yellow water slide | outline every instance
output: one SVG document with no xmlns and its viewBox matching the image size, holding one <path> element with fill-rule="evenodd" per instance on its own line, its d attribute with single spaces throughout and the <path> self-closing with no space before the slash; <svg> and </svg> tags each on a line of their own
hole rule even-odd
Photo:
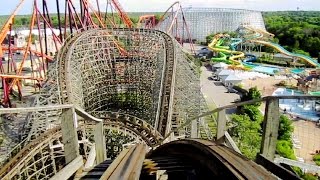
<svg viewBox="0 0 320 180">
<path fill-rule="evenodd" d="M 274 34 L 268 32 L 264 30 L 255 28 L 248 26 L 244 26 L 244 27 L 261 35 L 261 36 L 250 41 L 255 43 L 264 45 L 272 48 L 278 51 L 283 54 L 287 55 L 288 56 L 295 57 L 299 58 L 303 60 L 312 66 L 316 67 L 320 67 L 320 65 L 317 61 L 312 58 L 311 57 L 300 54 L 294 53 L 288 51 L 284 48 L 278 44 L 261 40 L 258 40 L 264 37 L 268 39 L 274 37 Z"/>
<path fill-rule="evenodd" d="M 252 42 L 259 44 L 261 44 L 272 48 L 275 49 L 281 53 L 286 55 L 288 56 L 295 57 L 299 58 L 303 60 L 312 66 L 317 67 L 319 67 L 320 65 L 317 61 L 312 58 L 311 57 L 300 54 L 294 53 L 288 51 L 278 44 L 270 42 L 263 41 L 259 40 L 252 40 Z"/>
<path fill-rule="evenodd" d="M 216 35 L 215 35 L 212 41 L 208 46 L 212 51 L 220 52 L 228 54 L 231 54 L 231 57 L 229 57 L 229 60 L 233 62 L 236 66 L 237 65 L 243 66 L 240 60 L 237 60 L 244 57 L 245 57 L 245 55 L 244 53 L 239 51 L 235 51 L 229 50 L 229 48 L 225 46 L 221 46 L 221 44 L 219 44 L 219 40 L 222 38 L 228 36 L 224 34 L 218 34 Z M 221 42 L 223 42 L 222 40 Z"/>
</svg>

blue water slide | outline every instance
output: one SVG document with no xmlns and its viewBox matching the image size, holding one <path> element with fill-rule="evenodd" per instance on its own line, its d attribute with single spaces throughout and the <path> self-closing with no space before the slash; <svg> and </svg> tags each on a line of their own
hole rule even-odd
<svg viewBox="0 0 320 180">
<path fill-rule="evenodd" d="M 230 46 L 231 50 L 235 50 L 238 45 L 239 44 L 243 41 L 242 40 L 241 38 L 231 38 L 231 45 Z"/>
<path fill-rule="evenodd" d="M 251 54 L 245 54 L 245 58 L 246 57 L 243 61 L 244 63 L 253 62 L 257 60 L 257 57 L 255 55 Z"/>
</svg>

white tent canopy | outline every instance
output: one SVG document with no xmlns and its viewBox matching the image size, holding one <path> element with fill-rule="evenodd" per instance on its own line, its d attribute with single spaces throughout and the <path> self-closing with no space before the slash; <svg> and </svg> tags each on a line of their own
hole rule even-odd
<svg viewBox="0 0 320 180">
<path fill-rule="evenodd" d="M 232 74 L 228 76 L 225 80 L 226 81 L 242 81 L 242 79 Z"/>
<path fill-rule="evenodd" d="M 230 75 L 224 80 L 224 84 L 229 85 L 227 86 L 232 86 L 238 84 L 242 82 L 242 79 L 232 74 Z"/>
<path fill-rule="evenodd" d="M 218 76 L 219 78 L 222 82 L 223 83 L 224 83 L 226 78 L 230 75 L 236 73 L 234 71 L 230 70 L 223 70 L 219 72 Z"/>
<path fill-rule="evenodd" d="M 234 71 L 230 70 L 223 70 L 219 72 L 218 76 L 227 76 L 231 74 L 234 74 Z"/>
<path fill-rule="evenodd" d="M 224 68 L 229 66 L 225 63 L 221 62 L 218 63 L 213 65 L 214 68 Z"/>
</svg>

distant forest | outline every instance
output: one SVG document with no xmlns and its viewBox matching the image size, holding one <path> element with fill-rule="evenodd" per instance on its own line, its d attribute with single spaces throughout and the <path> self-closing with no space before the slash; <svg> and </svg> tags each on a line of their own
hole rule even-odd
<svg viewBox="0 0 320 180">
<path fill-rule="evenodd" d="M 15 28 L 16 27 L 29 27 L 31 19 L 31 15 L 16 15 L 14 21 Z M 135 24 L 139 21 L 139 17 L 142 15 L 147 14 L 154 14 L 155 16 L 158 21 L 163 13 L 159 12 L 145 12 L 141 13 L 137 12 L 133 12 L 128 14 L 132 22 Z M 50 14 L 51 24 L 52 22 L 53 27 L 57 28 L 58 26 L 58 18 L 57 14 Z M 1 29 L 1 25 L 4 24 L 9 17 L 9 15 L 0 15 L 0 27 Z M 115 16 L 114 20 L 118 23 L 122 23 L 119 17 L 117 16 Z M 61 17 L 62 24 L 61 24 L 63 27 L 64 23 L 64 14 L 61 14 L 60 19 Z M 92 16 L 94 21 L 98 24 L 98 20 L 93 16 Z M 108 13 L 108 17 L 112 19 L 110 13 Z M 105 13 L 102 13 L 102 17 L 105 17 Z"/>
<path fill-rule="evenodd" d="M 274 34 L 276 38 L 275 41 L 282 45 L 287 49 L 294 52 L 308 54 L 313 57 L 319 57 L 320 49 L 320 11 L 284 11 L 280 12 L 264 12 L 263 15 L 266 27 L 268 31 Z"/>
<path fill-rule="evenodd" d="M 265 22 L 267 30 L 275 35 L 276 37 L 274 41 L 281 44 L 287 49 L 294 52 L 310 55 L 313 57 L 319 57 L 320 49 L 320 11 L 283 11 L 279 12 L 263 12 L 263 15 Z M 15 19 L 15 25 L 19 27 L 20 26 L 29 26 L 31 15 L 18 15 Z M 134 23 L 138 22 L 139 17 L 143 13 L 128 13 Z M 53 27 L 58 27 L 58 19 L 56 14 L 52 14 L 51 16 Z M 4 23 L 9 16 L 0 16 L 0 25 Z M 155 13 L 158 20 L 161 13 Z M 115 20 L 119 22 L 121 20 Z M 64 17 L 62 14 L 62 19 Z"/>
</svg>

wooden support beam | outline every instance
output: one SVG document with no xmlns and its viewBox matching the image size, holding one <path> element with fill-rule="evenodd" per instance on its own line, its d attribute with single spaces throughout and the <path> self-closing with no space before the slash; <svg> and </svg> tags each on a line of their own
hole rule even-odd
<svg viewBox="0 0 320 180">
<path fill-rule="evenodd" d="M 99 164 L 104 161 L 105 161 L 107 157 L 106 156 L 106 147 L 105 138 L 104 134 L 103 121 L 96 123 L 96 125 L 94 127 L 94 137 L 96 153 L 96 163 Z"/>
<path fill-rule="evenodd" d="M 318 165 L 314 165 L 298 161 L 294 160 L 281 157 L 277 158 L 275 158 L 274 163 L 278 164 L 283 163 L 281 164 L 286 164 L 294 167 L 298 167 L 302 169 L 303 169 L 308 172 L 315 173 L 319 174 L 320 172 L 320 167 Z"/>
<path fill-rule="evenodd" d="M 96 155 L 96 151 L 95 144 L 94 144 L 91 149 L 89 153 L 89 155 L 84 167 L 84 170 L 87 170 L 93 168 L 95 165 Z"/>
<path fill-rule="evenodd" d="M 240 154 L 242 154 L 241 152 L 234 141 L 233 140 L 232 138 L 226 130 L 225 133 L 225 139 L 224 137 L 226 145 Z"/>
<path fill-rule="evenodd" d="M 76 130 L 74 122 L 74 108 L 70 108 L 68 109 L 62 109 L 61 120 L 62 139 L 63 141 L 64 147 L 64 151 L 66 163 L 67 164 L 74 160 L 78 155 L 79 157 L 79 150 L 78 139 Z"/>
<path fill-rule="evenodd" d="M 77 170 L 81 168 L 83 164 L 83 160 L 82 156 L 77 156 L 77 157 L 61 170 L 51 178 L 49 179 L 52 180 L 66 180 L 70 178 Z"/>
<path fill-rule="evenodd" d="M 222 109 L 222 110 L 218 112 L 217 125 L 217 139 L 219 139 L 223 137 L 224 137 L 226 129 L 226 113 L 225 109 Z"/>
<path fill-rule="evenodd" d="M 42 106 L 32 107 L 14 108 L 1 108 L 0 110 L 0 114 L 5 114 L 16 113 L 33 112 L 46 111 L 62 109 L 66 109 L 73 108 L 73 105 L 69 104 L 64 104 L 66 105 L 58 105 Z"/>
<path fill-rule="evenodd" d="M 275 153 L 278 134 L 280 113 L 279 112 L 279 99 L 275 98 L 271 98 L 267 99 L 266 104 L 264 120 L 263 124 L 263 128 L 262 141 L 261 145 L 260 152 L 263 156 L 270 160 L 273 160 Z"/>
<path fill-rule="evenodd" d="M 83 118 L 86 119 L 99 122 L 103 121 L 104 120 L 95 117 L 91 115 L 81 108 L 77 106 L 75 106 L 75 111 L 77 114 L 78 115 Z"/>
<path fill-rule="evenodd" d="M 269 160 L 262 155 L 260 154 L 258 154 L 256 159 L 256 163 L 257 163 L 263 166 L 263 167 L 277 176 L 281 179 L 299 180 L 300 179 L 297 175 L 292 172 L 291 172 L 283 167 L 274 163 L 274 162 Z"/>
<path fill-rule="evenodd" d="M 191 126 L 191 138 L 198 138 L 198 123 L 199 125 L 198 121 L 192 121 Z"/>
</svg>

